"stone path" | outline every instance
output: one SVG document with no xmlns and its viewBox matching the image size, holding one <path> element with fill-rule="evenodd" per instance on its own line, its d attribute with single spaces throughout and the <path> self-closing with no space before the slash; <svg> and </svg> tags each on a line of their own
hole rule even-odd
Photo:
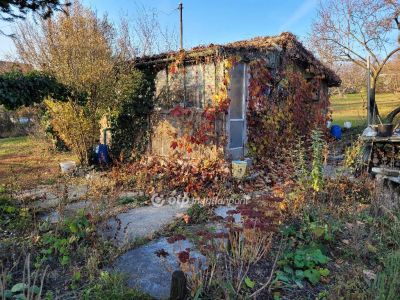
<svg viewBox="0 0 400 300">
<path fill-rule="evenodd" d="M 231 210 L 236 210 L 236 206 L 220 206 L 214 209 L 214 211 L 215 215 L 218 216 L 225 218 L 228 216 L 227 212 Z M 235 223 L 241 223 L 241 216 L 238 212 L 238 214 L 233 214 L 232 216 L 234 217 L 235 221 Z"/>
<path fill-rule="evenodd" d="M 54 208 L 58 206 L 61 198 L 63 197 L 63 190 L 64 188 L 60 186 L 58 187 L 41 185 L 33 189 L 24 191 L 17 196 L 23 201 L 28 201 L 28 205 L 33 208 L 48 209 Z M 67 188 L 67 202 L 72 202 L 77 201 L 81 199 L 86 198 L 88 191 L 88 185 L 68 185 Z"/>
<path fill-rule="evenodd" d="M 335 179 L 336 178 L 343 175 L 346 176 L 351 176 L 351 174 L 350 170 L 345 167 L 344 164 L 344 155 L 342 154 L 340 155 L 329 155 L 328 157 L 327 164 L 323 166 L 323 171 L 324 177 L 329 178 Z"/>
<path fill-rule="evenodd" d="M 121 247 L 140 238 L 149 237 L 156 232 L 160 230 L 165 226 L 173 222 L 177 217 L 181 217 L 188 207 L 175 206 L 171 205 L 159 206 L 161 207 L 152 206 L 148 206 L 131 209 L 127 212 L 121 213 L 105 222 L 99 226 L 99 233 L 104 238 L 112 241 L 117 246 Z"/>
<path fill-rule="evenodd" d="M 179 262 L 177 256 L 178 252 L 191 248 L 190 257 L 197 259 L 205 266 L 206 258 L 198 252 L 190 241 L 186 240 L 169 244 L 166 237 L 162 237 L 147 244 L 128 251 L 119 257 L 108 270 L 125 273 L 128 279 L 128 285 L 139 289 L 158 299 L 165 299 L 169 298 L 172 272 L 179 269 Z M 164 206 L 149 206 L 134 208 L 110 218 L 97 226 L 99 235 L 103 238 L 109 240 L 117 247 L 124 247 L 137 239 L 150 237 L 155 233 L 173 222 L 176 218 L 181 217 L 187 211 L 188 207 L 177 205 L 166 205 Z M 32 207 L 41 208 L 48 211 L 41 217 L 52 222 L 57 222 L 61 219 L 59 213 L 55 208 L 59 206 L 60 197 L 58 192 L 53 193 L 44 187 L 39 188 L 28 192 L 23 196 L 38 199 L 31 203 Z M 64 216 L 72 216 L 82 209 L 89 212 L 95 209 L 93 202 L 85 198 L 87 190 L 75 187 L 70 193 L 63 212 Z M 215 210 L 215 214 L 223 217 L 227 217 L 227 211 L 236 207 L 220 207 Z M 157 256 L 155 252 L 163 249 L 169 254 L 165 257 Z M 221 224 L 215 224 L 208 224 L 204 226 L 213 226 L 214 230 L 225 230 L 217 226 Z M 240 215 L 234 215 L 236 222 L 240 222 Z"/>
<path fill-rule="evenodd" d="M 156 299 L 168 299 L 170 294 L 171 278 L 172 271 L 179 270 L 179 264 L 176 254 L 188 248 L 194 247 L 188 240 L 178 241 L 173 244 L 169 244 L 166 238 L 161 238 L 141 247 L 128 251 L 117 259 L 112 267 L 113 271 L 124 273 L 128 276 L 127 283 L 130 287 L 134 287 L 149 294 Z M 196 251 L 190 251 L 190 258 L 200 259 L 205 265 L 205 257 Z M 168 254 L 165 258 L 157 256 L 155 252 L 164 249 Z"/>
<path fill-rule="evenodd" d="M 179 241 L 172 244 L 167 243 L 167 238 L 163 237 L 139 247 L 128 251 L 118 258 L 110 268 L 114 271 L 124 273 L 127 277 L 127 284 L 149 294 L 157 299 L 168 299 L 170 291 L 172 271 L 179 270 L 179 262 L 177 256 L 179 252 L 190 248 L 190 257 L 201 261 L 202 266 L 206 266 L 206 258 L 196 250 L 191 242 L 187 240 Z M 236 209 L 234 206 L 221 206 L 214 210 L 215 215 L 223 217 L 227 217 L 227 211 Z M 212 227 L 217 232 L 226 229 L 218 223 L 209 223 L 201 227 Z M 169 254 L 164 258 L 157 256 L 155 252 L 162 249 Z M 137 209 L 123 216 L 128 219 L 132 216 L 134 211 L 140 214 L 144 212 Z M 240 214 L 234 214 L 235 221 L 240 223 L 241 219 Z M 165 210 L 168 206 L 158 208 L 161 210 L 156 210 L 152 209 L 153 212 Z M 202 229 L 197 226 L 193 226 L 191 230 L 196 231 Z M 169 212 L 164 214 L 172 215 L 171 212 L 175 210 L 170 206 Z M 141 222 L 141 226 L 145 225 L 143 219 L 139 219 L 137 223 Z M 154 217 L 159 218 L 158 214 Z M 137 234 L 141 231 L 136 231 Z"/>
<path fill-rule="evenodd" d="M 72 217 L 77 214 L 78 211 L 83 210 L 87 212 L 87 211 L 92 210 L 94 209 L 94 205 L 91 201 L 87 200 L 88 201 L 81 201 L 67 204 L 64 209 L 63 213 L 65 218 L 66 217 Z M 56 223 L 60 221 L 61 217 L 59 211 L 58 211 L 54 209 L 41 215 L 41 219 L 47 221 L 51 223 Z"/>
</svg>

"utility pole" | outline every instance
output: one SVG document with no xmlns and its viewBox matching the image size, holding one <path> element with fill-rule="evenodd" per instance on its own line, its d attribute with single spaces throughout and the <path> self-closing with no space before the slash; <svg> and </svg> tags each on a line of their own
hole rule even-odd
<svg viewBox="0 0 400 300">
<path fill-rule="evenodd" d="M 181 1 L 178 7 L 178 8 L 180 12 L 180 50 L 183 50 L 183 5 L 182 1 Z"/>
<path fill-rule="evenodd" d="M 180 51 L 181 51 L 185 50 L 183 48 L 183 5 L 182 0 L 179 4 L 178 9 L 180 13 Z M 186 74 L 185 70 L 184 69 L 183 75 L 184 94 L 183 101 L 183 106 L 186 107 L 187 103 L 186 99 L 187 95 L 186 82 Z M 183 61 L 182 64 L 183 64 L 183 68 L 185 69 L 185 61 Z"/>
</svg>

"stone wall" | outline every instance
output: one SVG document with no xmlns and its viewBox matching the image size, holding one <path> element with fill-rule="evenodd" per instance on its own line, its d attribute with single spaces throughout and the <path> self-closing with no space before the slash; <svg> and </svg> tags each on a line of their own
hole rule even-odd
<svg viewBox="0 0 400 300">
<path fill-rule="evenodd" d="M 170 114 L 170 110 L 162 109 L 156 110 L 152 117 L 151 124 L 152 122 L 152 133 L 150 143 L 150 151 L 152 155 L 163 156 L 168 156 L 173 152 L 172 143 L 174 141 L 185 135 L 190 136 L 196 133 L 202 121 L 203 109 L 193 108 L 192 107 L 190 116 L 180 117 L 176 117 Z M 207 144 L 212 145 L 221 146 L 225 146 L 225 120 L 224 115 L 220 114 L 216 121 L 214 123 L 214 133 Z M 194 146 L 192 150 L 196 150 Z"/>
</svg>

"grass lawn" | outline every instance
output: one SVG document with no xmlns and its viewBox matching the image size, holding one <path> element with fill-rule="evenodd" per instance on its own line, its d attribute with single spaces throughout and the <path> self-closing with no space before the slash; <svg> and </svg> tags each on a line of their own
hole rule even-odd
<svg viewBox="0 0 400 300">
<path fill-rule="evenodd" d="M 59 162 L 65 160 L 78 160 L 70 153 L 62 153 L 51 151 L 48 143 L 44 140 L 23 136 L 25 137 L 9 138 L 0 139 L 0 185 L 4 184 L 10 186 L 14 189 L 31 188 L 39 184 L 52 184 L 60 176 L 59 167 Z"/>
<path fill-rule="evenodd" d="M 342 126 L 345 121 L 351 121 L 354 126 L 365 126 L 367 122 L 367 113 L 366 108 L 367 104 L 365 95 L 357 94 L 347 94 L 343 97 L 335 96 L 331 97 L 331 106 L 333 119 L 333 123 Z M 384 93 L 386 94 L 377 94 L 376 97 L 379 111 L 381 115 L 386 116 L 386 114 L 399 105 L 400 105 L 400 94 Z"/>
</svg>

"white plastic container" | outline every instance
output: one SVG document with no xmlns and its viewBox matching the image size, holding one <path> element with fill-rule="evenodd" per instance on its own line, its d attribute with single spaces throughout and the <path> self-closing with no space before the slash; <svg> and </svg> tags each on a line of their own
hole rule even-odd
<svg viewBox="0 0 400 300">
<path fill-rule="evenodd" d="M 63 162 L 60 162 L 60 166 L 62 174 L 63 173 L 68 173 L 74 171 L 76 168 L 76 163 L 73 161 L 67 161 Z"/>
<path fill-rule="evenodd" d="M 242 179 L 245 175 L 247 167 L 247 162 L 245 161 L 241 161 L 235 160 L 237 161 L 232 161 L 232 176 L 237 179 Z"/>
<path fill-rule="evenodd" d="M 327 121 L 327 124 L 326 125 L 328 129 L 331 127 L 332 123 L 332 121 Z"/>
<path fill-rule="evenodd" d="M 347 121 L 345 122 L 344 123 L 344 128 L 349 129 L 352 127 L 352 123 L 348 121 Z"/>
</svg>

